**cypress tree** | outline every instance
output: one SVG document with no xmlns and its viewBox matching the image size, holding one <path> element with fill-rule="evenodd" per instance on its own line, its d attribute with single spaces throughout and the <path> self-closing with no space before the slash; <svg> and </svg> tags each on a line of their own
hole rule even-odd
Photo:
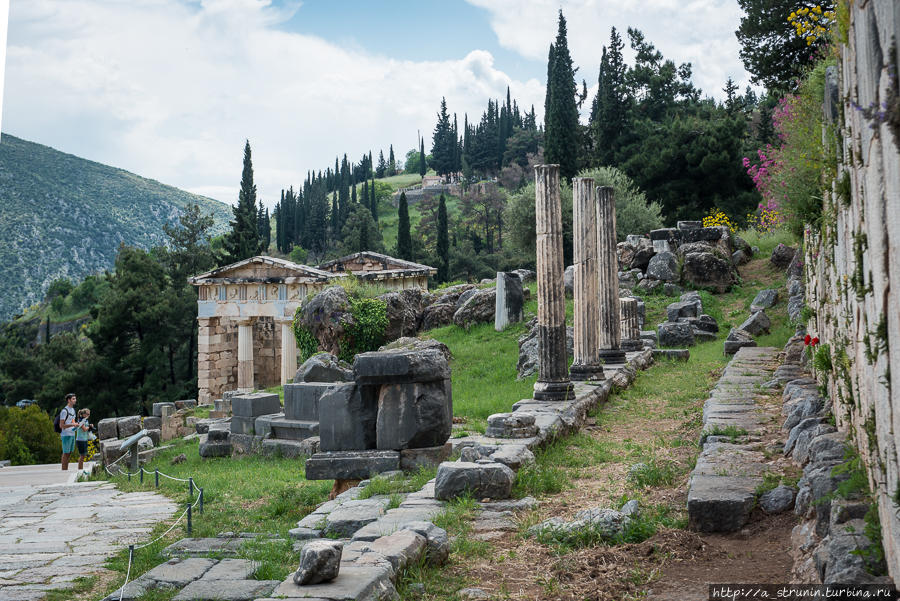
<svg viewBox="0 0 900 601">
<path fill-rule="evenodd" d="M 370 206 L 373 219 L 376 224 L 378 223 L 378 207 L 375 184 L 374 175 L 371 182 L 370 191 L 370 200 L 369 204 Z"/>
<path fill-rule="evenodd" d="M 332 239 L 336 241 L 340 239 L 340 231 L 341 227 L 340 218 L 340 213 L 338 203 L 337 192 L 332 192 L 332 199 L 330 217 L 330 224 L 332 236 Z"/>
<path fill-rule="evenodd" d="M 402 259 L 412 260 L 412 247 L 408 206 L 405 192 L 401 192 L 398 209 L 397 256 Z"/>
<path fill-rule="evenodd" d="M 389 176 L 393 176 L 397 174 L 396 163 L 395 157 L 392 145 L 391 143 L 389 150 L 388 172 Z"/>
<path fill-rule="evenodd" d="M 579 144 L 579 133 L 578 112 L 576 100 L 576 86 L 572 61 L 567 44 L 567 32 L 565 19 L 560 9 L 559 13 L 558 32 L 554 45 L 551 45 L 545 111 L 545 159 L 547 163 L 558 163 L 560 167 L 560 175 L 569 181 L 577 172 L 577 163 Z"/>
<path fill-rule="evenodd" d="M 449 274 L 449 240 L 448 221 L 445 197 L 442 193 L 439 200 L 438 215 L 437 249 L 438 263 L 437 278 L 438 282 L 444 282 L 448 280 Z"/>
<path fill-rule="evenodd" d="M 236 262 L 252 257 L 261 251 L 261 243 L 258 226 L 258 216 L 256 204 L 256 187 L 254 183 L 250 144 L 248 139 L 245 144 L 242 175 L 238 203 L 232 210 L 234 219 L 230 222 L 231 230 L 225 235 L 224 242 L 225 251 L 229 262 Z"/>
<path fill-rule="evenodd" d="M 425 154 L 424 149 L 424 138 L 420 138 L 420 155 L 419 174 L 423 177 L 425 176 L 427 169 Z"/>
<path fill-rule="evenodd" d="M 350 186 L 351 194 L 350 201 L 351 205 L 355 206 L 358 203 L 357 198 L 356 185 L 355 181 L 351 181 Z"/>
</svg>

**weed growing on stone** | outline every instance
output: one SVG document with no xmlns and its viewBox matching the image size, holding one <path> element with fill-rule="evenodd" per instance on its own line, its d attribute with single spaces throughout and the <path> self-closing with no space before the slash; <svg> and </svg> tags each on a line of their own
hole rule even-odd
<svg viewBox="0 0 900 601">
<path fill-rule="evenodd" d="M 420 467 L 418 471 L 402 477 L 398 477 L 386 478 L 382 476 L 376 476 L 372 478 L 369 484 L 361 492 L 358 499 L 366 499 L 376 495 L 393 495 L 399 493 L 406 493 L 420 490 L 428 481 L 435 477 L 436 473 L 436 468 Z"/>
</svg>

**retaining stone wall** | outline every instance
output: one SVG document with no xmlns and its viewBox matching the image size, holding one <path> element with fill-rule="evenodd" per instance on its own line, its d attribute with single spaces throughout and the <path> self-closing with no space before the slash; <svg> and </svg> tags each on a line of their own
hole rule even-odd
<svg viewBox="0 0 900 601">
<path fill-rule="evenodd" d="M 817 372 L 819 383 L 826 385 L 833 400 L 838 427 L 854 439 L 865 462 L 879 509 L 888 568 L 895 581 L 900 577 L 900 469 L 900 383 L 890 381 L 900 379 L 900 103 L 898 99 L 897 44 L 900 40 L 900 4 L 887 0 L 863 0 L 851 4 L 848 42 L 841 46 L 841 62 L 830 85 L 826 84 L 826 118 L 837 126 L 838 163 L 837 176 L 825 200 L 823 227 L 809 228 L 805 235 L 806 303 L 816 314 L 806 323 L 808 331 L 830 347 L 831 369 Z M 883 113 L 877 117 L 870 108 Z M 826 127 L 825 140 L 831 139 Z"/>
</svg>

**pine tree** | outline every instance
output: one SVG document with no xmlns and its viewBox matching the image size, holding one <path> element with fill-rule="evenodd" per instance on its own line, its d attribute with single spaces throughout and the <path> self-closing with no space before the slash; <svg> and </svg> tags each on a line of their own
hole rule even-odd
<svg viewBox="0 0 900 601">
<path fill-rule="evenodd" d="M 730 76 L 729 77 L 723 90 L 726 94 L 725 107 L 729 115 L 733 115 L 736 108 L 736 92 L 738 89 L 737 85 Z"/>
<path fill-rule="evenodd" d="M 454 161 L 454 151 L 456 143 L 454 138 L 453 131 L 450 121 L 445 98 L 442 99 L 435 129 L 433 134 L 432 163 L 438 175 L 446 175 L 452 172 Z"/>
<path fill-rule="evenodd" d="M 551 47 L 550 54 L 551 61 L 548 67 L 547 102 L 545 109 L 545 159 L 547 163 L 558 163 L 560 167 L 560 175 L 569 181 L 577 172 L 577 163 L 579 144 L 579 128 L 576 95 L 577 88 L 574 77 L 573 63 L 568 48 L 566 22 L 560 9 L 559 13 L 558 32 L 555 42 Z"/>
<path fill-rule="evenodd" d="M 236 262 L 249 258 L 261 252 L 261 243 L 258 226 L 258 217 L 256 203 L 256 187 L 253 180 L 253 171 L 249 141 L 246 141 L 244 150 L 243 167 L 238 203 L 233 209 L 233 219 L 230 223 L 231 231 L 226 234 L 224 240 L 224 245 L 228 262 Z"/>
<path fill-rule="evenodd" d="M 391 143 L 389 151 L 389 155 L 388 168 L 389 176 L 393 176 L 397 175 L 397 169 L 395 157 L 393 147 Z"/>
<path fill-rule="evenodd" d="M 445 198 L 442 193 L 439 200 L 438 215 L 438 221 L 437 244 L 436 248 L 438 259 L 437 281 L 442 283 L 448 280 L 449 274 L 449 235 L 447 211 Z"/>
<path fill-rule="evenodd" d="M 408 203 L 406 197 L 405 192 L 401 192 L 399 200 L 398 211 L 397 255 L 400 259 L 412 260 L 412 247 L 409 216 L 408 209 Z"/>
<path fill-rule="evenodd" d="M 379 159 L 377 165 L 375 174 L 377 178 L 381 178 L 385 177 L 385 173 L 387 169 L 387 165 L 384 157 L 383 150 L 379 150 Z"/>
</svg>

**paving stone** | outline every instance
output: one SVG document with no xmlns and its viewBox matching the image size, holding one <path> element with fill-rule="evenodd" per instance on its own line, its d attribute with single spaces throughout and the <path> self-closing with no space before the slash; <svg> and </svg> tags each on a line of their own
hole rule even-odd
<svg viewBox="0 0 900 601">
<path fill-rule="evenodd" d="M 359 505 L 346 504 L 332 512 L 326 517 L 326 524 L 324 530 L 325 536 L 334 535 L 345 537 L 351 537 L 359 529 L 384 515 L 384 502 L 369 500 L 371 502 L 351 502 Z"/>
<path fill-rule="evenodd" d="M 158 584 L 149 586 L 149 588 L 158 588 L 164 586 L 168 588 L 178 588 L 186 586 L 190 582 L 199 579 L 211 569 L 217 562 L 217 560 L 201 558 L 188 558 L 183 560 L 173 559 L 159 565 L 145 573 L 142 578 L 146 580 L 150 580 Z"/>
<path fill-rule="evenodd" d="M 174 597 L 172 601 L 205 601 L 209 600 L 224 601 L 252 601 L 257 598 L 271 594 L 280 581 L 274 580 L 247 580 L 231 579 L 226 582 L 201 579 L 187 585 Z"/>
<path fill-rule="evenodd" d="M 396 531 L 408 527 L 410 523 L 425 522 L 430 521 L 443 510 L 443 505 L 438 502 L 432 505 L 407 506 L 388 510 L 385 515 L 374 521 L 365 525 L 353 534 L 353 540 L 372 541 L 382 536 L 389 535 Z"/>
<path fill-rule="evenodd" d="M 391 572 L 389 568 L 363 567 L 344 564 L 341 568 L 336 579 L 328 583 L 300 586 L 294 583 L 292 574 L 272 591 L 272 597 L 281 597 L 289 599 L 306 598 L 315 598 L 334 601 L 380 599 L 387 599 L 394 598 L 397 593 L 391 581 Z"/>
<path fill-rule="evenodd" d="M 243 580 L 250 579 L 259 567 L 259 563 L 253 560 L 241 559 L 223 559 L 213 566 L 202 576 L 201 580 Z"/>
<path fill-rule="evenodd" d="M 209 537 L 207 538 L 185 538 L 173 543 L 165 548 L 162 553 L 165 556 L 196 556 L 209 555 L 214 553 L 229 556 L 236 556 L 240 547 L 245 541 L 241 538 L 227 537 Z"/>
<path fill-rule="evenodd" d="M 426 537 L 412 530 L 404 529 L 386 536 L 381 537 L 369 543 L 369 548 L 373 551 L 382 555 L 391 563 L 395 574 L 409 565 L 415 563 L 425 553 L 426 545 Z"/>
</svg>

